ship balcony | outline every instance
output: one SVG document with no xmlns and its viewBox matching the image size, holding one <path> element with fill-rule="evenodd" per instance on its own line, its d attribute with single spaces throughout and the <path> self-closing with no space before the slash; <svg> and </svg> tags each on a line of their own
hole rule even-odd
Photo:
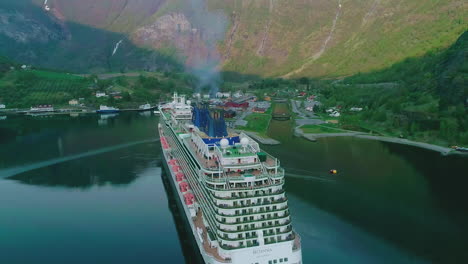
<svg viewBox="0 0 468 264">
<path fill-rule="evenodd" d="M 266 154 L 266 160 L 263 162 L 261 163 L 268 169 L 274 169 L 279 167 L 280 165 L 280 163 L 278 159 L 267 153 Z"/>
<path fill-rule="evenodd" d="M 230 186 L 224 186 L 226 185 L 218 186 L 210 186 L 208 185 L 206 186 L 209 190 L 214 191 L 247 191 L 263 189 L 265 188 L 277 186 L 282 186 L 284 183 L 284 179 L 280 179 L 276 180 L 271 183 L 264 183 L 258 184 L 254 183 L 253 185 L 248 185 L 247 182 L 239 183 L 235 184 L 230 182 Z"/>
<path fill-rule="evenodd" d="M 234 193 L 231 194 L 231 197 L 223 197 L 212 194 L 213 198 L 221 200 L 236 200 L 244 198 L 251 198 L 266 197 L 275 195 L 284 194 L 285 193 L 284 189 L 278 189 L 280 190 L 264 193 L 251 194 L 249 195 L 241 194 L 237 195 Z"/>
<path fill-rule="evenodd" d="M 251 220 L 250 218 L 246 219 L 241 219 L 237 220 L 237 219 L 233 222 L 221 221 L 217 221 L 220 223 L 220 227 L 222 227 L 222 230 L 226 232 L 238 232 L 242 231 L 243 226 L 243 225 L 250 224 L 250 228 L 256 228 L 260 227 L 267 226 L 268 222 L 274 221 L 278 220 L 277 224 L 281 224 L 285 221 L 289 220 L 290 213 L 288 212 L 283 213 L 285 214 L 274 216 L 265 216 L 254 219 Z M 254 226 L 251 225 L 254 224 Z"/>
<path fill-rule="evenodd" d="M 281 235 L 290 234 L 293 230 L 291 226 L 290 225 L 286 227 L 279 231 L 276 231 L 272 229 L 267 230 L 263 230 L 263 236 L 265 237 Z"/>
<path fill-rule="evenodd" d="M 234 218 L 239 217 L 256 215 L 260 214 L 271 213 L 278 213 L 284 211 L 288 209 L 288 205 L 274 209 L 269 209 L 261 208 L 258 210 L 243 212 L 240 211 L 236 213 L 235 211 L 233 214 L 225 214 L 221 212 L 216 212 L 216 214 L 222 217 L 227 218 Z"/>
<path fill-rule="evenodd" d="M 276 223 L 271 221 L 275 221 L 273 220 L 265 220 L 269 222 L 264 222 L 260 225 L 258 226 L 254 224 L 246 222 L 242 223 L 239 223 L 239 228 L 234 229 L 236 230 L 231 230 L 223 228 L 223 226 L 220 226 L 218 230 L 218 234 L 219 232 L 228 233 L 235 233 L 251 231 L 262 230 L 272 228 L 280 228 L 291 224 L 291 222 L 290 218 L 287 218 L 283 220 L 285 221 L 279 221 Z M 247 225 L 248 223 L 248 226 L 244 226 Z"/>
<path fill-rule="evenodd" d="M 247 184 L 250 182 L 244 182 L 238 183 L 230 182 L 229 185 L 229 189 L 232 190 L 244 191 L 261 189 L 264 188 L 270 187 L 283 185 L 284 183 L 284 179 L 277 179 L 270 183 L 271 182 L 263 182 L 263 181 L 259 183 L 254 181 L 252 184 Z"/>
<path fill-rule="evenodd" d="M 230 207 L 243 206 L 245 207 L 263 205 L 270 205 L 271 203 L 282 202 L 283 199 L 287 199 L 284 193 L 282 194 L 278 194 L 267 196 L 262 197 L 264 198 L 239 198 L 235 200 L 215 200 L 216 206 L 225 208 Z"/>
<path fill-rule="evenodd" d="M 264 174 L 259 170 L 251 170 L 249 171 L 244 173 L 231 171 L 233 172 L 225 172 L 224 175 L 220 176 L 212 176 L 204 174 L 205 181 L 208 183 L 224 183 L 228 180 L 230 182 L 245 182 L 258 181 L 267 179 L 269 175 L 265 174 Z"/>
<path fill-rule="evenodd" d="M 265 199 L 260 202 L 254 203 L 253 202 L 249 204 L 245 203 L 235 204 L 229 205 L 231 204 L 216 204 L 214 205 L 220 209 L 230 209 L 247 208 L 251 208 L 261 206 L 272 205 L 276 205 L 284 203 L 286 203 L 288 199 L 286 198 L 288 197 L 282 197 L 282 198 L 274 200 L 269 200 L 265 198 Z"/>
<path fill-rule="evenodd" d="M 283 242 L 290 241 L 294 240 L 295 238 L 293 234 L 291 234 L 287 236 L 280 236 L 280 238 L 273 237 L 269 238 L 265 238 L 265 244 L 271 244 Z"/>
<path fill-rule="evenodd" d="M 259 245 L 258 241 L 247 241 L 246 245 L 245 243 L 244 245 L 243 241 L 239 241 L 241 242 L 236 242 L 236 244 L 235 245 L 229 244 L 225 244 L 221 243 L 220 246 L 222 249 L 227 250 L 234 250 L 244 248 L 259 246 Z"/>
<path fill-rule="evenodd" d="M 223 236 L 219 236 L 220 239 L 230 241 L 242 241 L 250 239 L 257 239 L 258 237 L 258 235 L 256 233 L 253 235 L 249 233 L 245 233 L 245 236 L 244 233 L 235 234 L 229 233 L 231 234 L 224 233 Z M 235 236 L 230 236 L 230 235 L 234 235 Z"/>
</svg>

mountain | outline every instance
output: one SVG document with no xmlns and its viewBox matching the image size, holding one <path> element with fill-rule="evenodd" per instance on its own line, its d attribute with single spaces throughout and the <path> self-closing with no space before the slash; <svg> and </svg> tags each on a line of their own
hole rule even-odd
<svg viewBox="0 0 468 264">
<path fill-rule="evenodd" d="M 80 70 L 84 70 L 87 63 L 91 68 L 108 67 L 110 55 L 120 39 L 124 39 L 124 46 L 130 47 L 126 58 L 136 58 L 134 64 L 126 67 L 148 66 L 160 59 L 156 56 L 150 63 L 134 53 L 141 50 L 156 50 L 159 55 L 170 56 L 189 65 L 195 65 L 200 61 L 219 64 L 224 71 L 261 76 L 288 77 L 329 77 L 344 76 L 386 68 L 407 58 L 421 56 L 431 51 L 449 47 L 467 28 L 466 16 L 467 12 L 463 0 L 362 0 L 358 1 L 344 0 L 300 0 L 290 1 L 268 0 L 232 0 L 228 1 L 210 0 L 31 0 L 8 0 L 0 2 L 0 12 L 5 12 L 6 2 L 24 2 L 18 13 L 29 20 L 32 14 L 24 11 L 36 8 L 41 11 L 33 20 L 43 24 L 28 31 L 37 33 L 28 37 L 38 39 L 37 46 L 31 47 L 24 44 L 26 40 L 0 29 L 0 40 L 25 51 L 14 57 L 49 66 L 57 66 L 64 61 L 55 62 L 59 58 L 65 56 L 73 59 L 85 47 L 93 54 L 90 59 L 80 61 Z M 50 54 L 39 43 L 58 43 L 56 51 L 68 50 L 43 62 L 34 57 L 42 58 L 42 53 Z M 32 24 L 19 17 L 12 24 Z M 2 49 L 2 55 L 12 56 L 15 51 Z M 123 67 L 120 59 L 116 59 L 118 66 L 112 69 Z M 5 13 L 1 16 L 0 23 L 5 23 Z M 97 43 L 102 45 L 98 50 L 92 46 Z"/>
<path fill-rule="evenodd" d="M 59 13 L 54 13 L 34 4 L 29 0 L 0 1 L 0 55 L 6 56 L 15 61 L 42 67 L 77 72 L 114 72 L 132 70 L 148 70 L 181 69 L 181 65 L 169 54 L 165 54 L 160 51 L 145 49 L 137 46 L 124 34 L 105 30 L 73 22 L 61 17 Z"/>
</svg>

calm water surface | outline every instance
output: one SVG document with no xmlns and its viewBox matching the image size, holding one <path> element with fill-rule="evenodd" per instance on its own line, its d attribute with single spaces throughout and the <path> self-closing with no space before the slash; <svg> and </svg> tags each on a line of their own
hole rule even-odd
<svg viewBox="0 0 468 264">
<path fill-rule="evenodd" d="M 0 120 L 0 263 L 191 263 L 194 254 L 188 237 L 181 226 L 181 220 L 173 205 L 172 196 L 164 184 L 165 180 L 160 163 L 160 146 L 157 140 L 156 127 L 158 117 L 135 113 L 103 117 L 97 115 L 40 117 L 10 117 Z M 352 138 L 332 138 L 313 143 L 289 136 L 290 128 L 286 123 L 273 123 L 270 133 L 284 144 L 266 149 L 279 157 L 287 172 L 287 192 L 295 228 L 302 236 L 304 263 L 468 263 L 468 229 L 467 180 L 468 159 L 459 157 L 443 157 L 436 153 L 410 147 Z M 339 171 L 338 175 L 328 175 L 327 171 L 333 168 Z"/>
</svg>

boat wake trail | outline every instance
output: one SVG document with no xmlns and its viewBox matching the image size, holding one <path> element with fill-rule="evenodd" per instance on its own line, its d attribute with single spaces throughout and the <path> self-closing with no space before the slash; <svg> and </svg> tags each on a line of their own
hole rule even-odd
<svg viewBox="0 0 468 264">
<path fill-rule="evenodd" d="M 330 176 L 323 173 L 316 172 L 304 170 L 299 169 L 285 168 L 286 172 L 285 175 L 286 177 L 300 179 L 317 181 L 333 183 L 337 183 L 336 179 L 332 178 Z"/>
<path fill-rule="evenodd" d="M 101 154 L 114 151 L 125 148 L 141 144 L 149 143 L 153 143 L 159 141 L 159 139 L 147 139 L 149 140 L 144 140 L 127 143 L 108 147 L 103 148 L 89 151 L 78 154 L 57 158 L 39 162 L 0 170 L 0 178 L 6 178 L 14 176 L 18 174 L 37 169 L 53 165 L 60 163 L 78 159 Z"/>
</svg>

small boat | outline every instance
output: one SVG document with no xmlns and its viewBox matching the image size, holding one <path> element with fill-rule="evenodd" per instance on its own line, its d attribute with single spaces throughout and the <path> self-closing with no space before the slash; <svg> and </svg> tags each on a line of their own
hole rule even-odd
<svg viewBox="0 0 468 264">
<path fill-rule="evenodd" d="M 335 169 L 333 169 L 328 172 L 331 174 L 336 174 L 339 172 Z"/>
<path fill-rule="evenodd" d="M 118 108 L 110 107 L 103 105 L 101 105 L 99 110 L 96 110 L 97 113 L 107 114 L 108 113 L 117 113 L 121 111 Z"/>
<path fill-rule="evenodd" d="M 152 112 L 155 114 L 158 115 L 160 114 L 160 111 L 158 110 L 156 110 Z"/>
</svg>

